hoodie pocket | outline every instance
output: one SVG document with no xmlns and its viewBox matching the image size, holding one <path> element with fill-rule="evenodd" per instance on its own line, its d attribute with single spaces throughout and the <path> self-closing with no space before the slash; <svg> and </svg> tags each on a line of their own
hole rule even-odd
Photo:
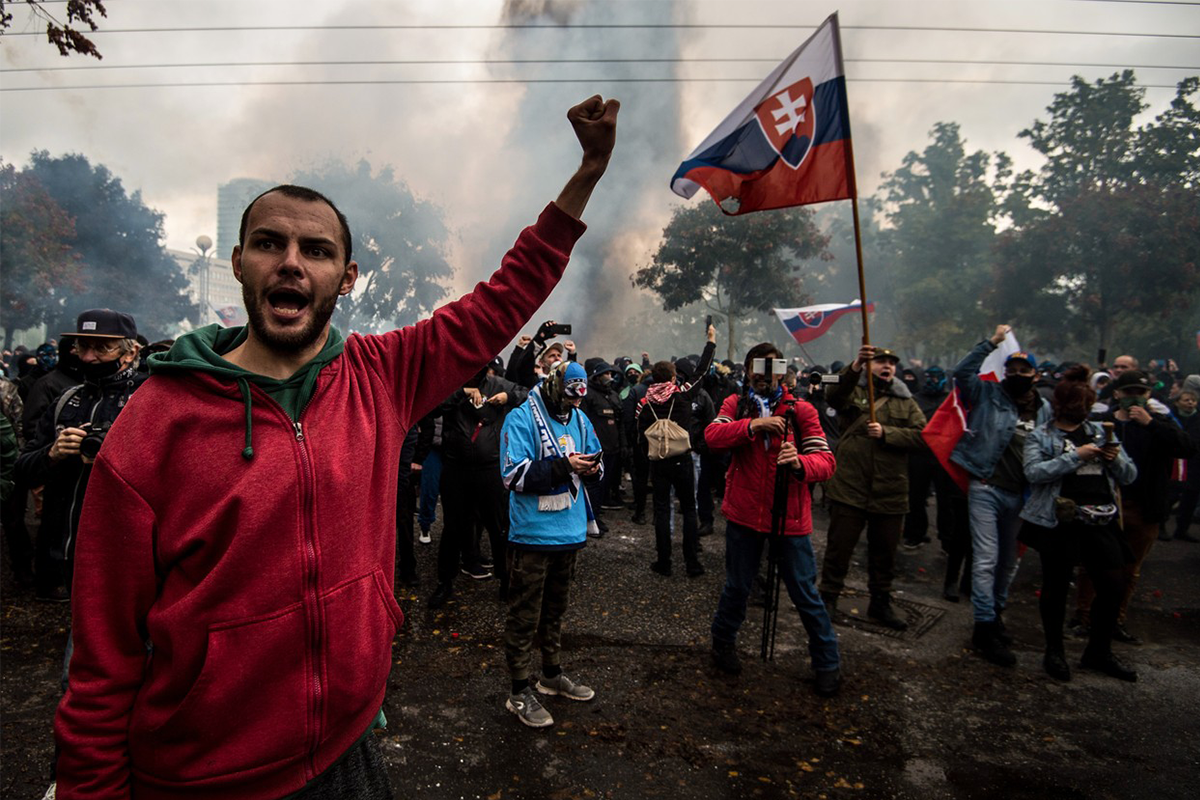
<svg viewBox="0 0 1200 800">
<path fill-rule="evenodd" d="M 194 781 L 237 773 L 304 756 L 306 736 L 307 695 L 305 689 L 305 627 L 302 606 L 295 604 L 272 614 L 209 626 L 204 664 L 198 678 L 177 708 L 162 723 L 140 734 L 131 729 L 129 750 L 140 771 L 176 782 Z"/>
<path fill-rule="evenodd" d="M 325 670 L 328 690 L 325 706 L 328 720 L 325 734 L 336 735 L 355 720 L 378 712 L 377 703 L 386 683 L 392 662 L 392 642 L 403 619 L 402 613 L 386 583 L 381 570 L 377 570 L 333 588 L 322 600 L 327 641 Z"/>
</svg>

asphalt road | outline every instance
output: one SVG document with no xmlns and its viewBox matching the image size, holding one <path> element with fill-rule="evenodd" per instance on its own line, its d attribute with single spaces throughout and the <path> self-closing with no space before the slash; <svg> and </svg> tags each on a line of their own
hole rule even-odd
<svg viewBox="0 0 1200 800">
<path fill-rule="evenodd" d="M 785 595 L 774 662 L 758 659 L 761 610 L 752 608 L 738 645 L 746 669 L 738 679 L 718 674 L 708 662 L 709 625 L 723 579 L 723 522 L 703 541 L 706 576 L 662 578 L 647 568 L 653 557 L 653 529 L 630 524 L 626 513 L 609 512 L 613 530 L 581 552 L 565 641 L 567 672 L 598 692 L 589 704 L 546 699 L 557 724 L 541 731 L 525 728 L 503 707 L 509 684 L 500 640 L 503 617 L 494 582 L 460 578 L 455 601 L 435 613 L 427 609 L 436 545 L 417 545 L 423 586 L 397 592 L 408 622 L 396 640 L 382 744 L 400 798 L 840 798 L 1193 798 L 1200 759 L 1197 719 L 1200 700 L 1200 544 L 1156 543 L 1131 610 L 1128 627 L 1145 640 L 1140 647 L 1117 645 L 1119 655 L 1140 671 L 1134 685 L 1076 669 L 1071 683 L 1057 683 L 1041 670 L 1042 639 L 1036 604 L 1039 569 L 1036 553 L 1028 552 L 1015 582 L 1006 622 L 1016 638 L 1017 668 L 990 666 L 969 650 L 970 609 L 940 598 L 944 558 L 935 542 L 914 553 L 900 552 L 896 599 L 915 624 L 898 638 L 856 619 L 865 615 L 865 599 L 843 598 L 852 623 L 837 627 L 845 664 L 843 692 L 826 701 L 813 694 L 804 632 Z M 0 587 L 0 734 L 3 740 L 0 794 L 7 798 L 40 798 L 46 787 L 66 608 L 41 604 L 13 586 L 7 571 Z M 865 544 L 860 544 L 850 584 L 865 589 Z M 826 518 L 818 512 L 815 544 L 822 553 Z M 1068 656 L 1076 661 L 1084 642 L 1068 638 Z"/>
</svg>

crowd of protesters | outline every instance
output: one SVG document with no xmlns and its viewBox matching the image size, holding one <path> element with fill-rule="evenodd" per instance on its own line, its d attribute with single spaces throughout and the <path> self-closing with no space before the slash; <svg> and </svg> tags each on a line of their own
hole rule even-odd
<svg viewBox="0 0 1200 800">
<path fill-rule="evenodd" d="M 766 555 L 804 625 L 818 695 L 838 694 L 843 664 L 834 627 L 858 540 L 867 534 L 867 620 L 897 633 L 910 623 L 892 598 L 897 551 L 926 545 L 932 491 L 936 534 L 947 556 L 943 599 L 970 595 L 975 651 L 1002 668 L 1017 663 L 1003 617 L 1022 542 L 1041 556 L 1044 670 L 1056 680 L 1071 680 L 1064 631 L 1088 638 L 1080 667 L 1131 682 L 1137 671 L 1113 652 L 1113 643 L 1136 644 L 1126 613 L 1146 556 L 1156 540 L 1200 541 L 1190 531 L 1200 493 L 1200 376 L 1122 355 L 1109 368 L 1043 363 L 1024 350 L 1008 354 L 998 381 L 979 370 L 1011 331 L 1003 324 L 950 367 L 907 365 L 894 350 L 864 344 L 847 364 L 800 366 L 770 342 L 752 346 L 741 363 L 716 361 L 716 330 L 708 323 L 698 354 L 658 359 L 588 352 L 569 339 L 572 326 L 550 320 L 500 354 L 552 290 L 583 227 L 579 218 L 612 150 L 617 105 L 594 98 L 570 111 L 585 159 L 562 193 L 520 237 L 491 281 L 417 325 L 377 337 L 343 336 L 328 323 L 336 298 L 351 291 L 356 273 L 347 221 L 328 199 L 304 187 L 276 186 L 247 207 L 233 262 L 251 321 L 245 328 L 208 327 L 151 346 L 128 313 L 85 309 L 71 330 L 31 351 L 6 352 L 1 390 L 3 531 L 16 581 L 42 601 L 73 603 L 56 732 L 61 796 L 390 797 L 374 730 L 386 726 L 382 706 L 392 639 L 403 618 L 393 584 L 419 585 L 416 546 L 432 545 L 440 498 L 441 525 L 428 608 L 450 604 L 457 581 L 494 579 L 506 612 L 502 639 L 511 681 L 504 706 L 530 728 L 554 724 L 543 696 L 587 703 L 598 693 L 565 672 L 562 637 L 578 555 L 591 540 L 600 546 L 616 512 L 653 531 L 654 580 L 674 579 L 677 528 L 686 580 L 704 575 L 701 540 L 724 527 L 725 585 L 712 601 L 711 658 L 716 670 L 740 674 L 737 638 Z M 964 408 L 966 429 L 947 454 L 931 450 L 924 429 L 950 400 Z M 823 564 L 814 553 L 813 491 L 819 487 L 829 518 Z"/>
</svg>

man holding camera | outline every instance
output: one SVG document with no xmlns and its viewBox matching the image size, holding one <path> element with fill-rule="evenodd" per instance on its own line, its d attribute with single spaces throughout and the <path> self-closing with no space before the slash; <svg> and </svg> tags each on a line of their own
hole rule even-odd
<svg viewBox="0 0 1200 800">
<path fill-rule="evenodd" d="M 93 309 L 79 314 L 73 348 L 81 364 L 83 383 L 67 389 L 46 409 L 16 465 L 24 486 L 45 486 L 42 520 L 35 550 L 36 595 L 39 600 L 65 603 L 70 597 L 72 553 L 91 466 L 110 426 L 146 376 L 136 370 L 138 348 L 136 324 L 130 315 L 106 309 Z"/>
</svg>

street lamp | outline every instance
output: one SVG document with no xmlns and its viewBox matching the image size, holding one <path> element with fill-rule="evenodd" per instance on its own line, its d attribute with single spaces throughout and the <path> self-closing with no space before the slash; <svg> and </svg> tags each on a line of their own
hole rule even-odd
<svg viewBox="0 0 1200 800">
<path fill-rule="evenodd" d="M 199 273 L 200 284 L 198 301 L 199 307 L 198 322 L 203 326 L 205 318 L 210 315 L 209 287 L 213 242 L 209 236 L 202 234 L 195 241 L 195 247 L 199 254 L 199 258 L 193 263 L 192 270 Z"/>
</svg>

